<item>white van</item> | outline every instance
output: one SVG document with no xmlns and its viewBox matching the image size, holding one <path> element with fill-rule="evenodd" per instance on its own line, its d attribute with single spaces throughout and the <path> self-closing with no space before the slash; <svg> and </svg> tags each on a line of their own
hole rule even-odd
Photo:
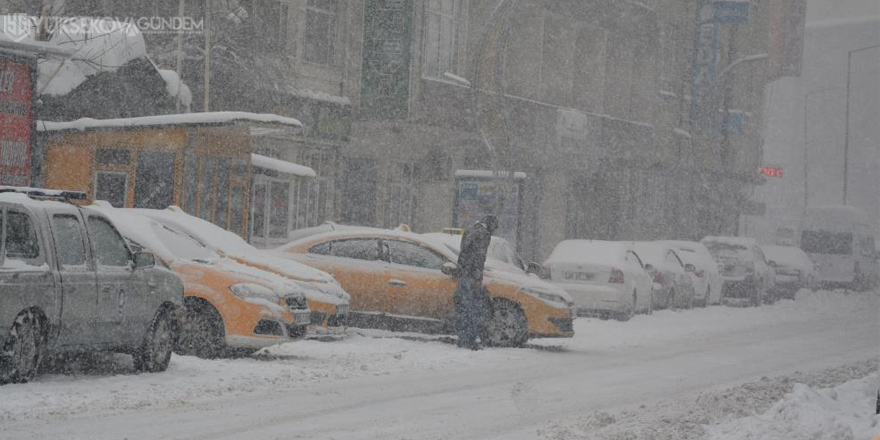
<svg viewBox="0 0 880 440">
<path fill-rule="evenodd" d="M 852 288 L 858 290 L 866 290 L 876 285 L 878 278 L 875 243 L 872 230 L 863 211 L 849 206 L 809 207 L 805 213 L 801 230 L 801 247 L 817 265 L 817 279 L 823 286 Z"/>
</svg>

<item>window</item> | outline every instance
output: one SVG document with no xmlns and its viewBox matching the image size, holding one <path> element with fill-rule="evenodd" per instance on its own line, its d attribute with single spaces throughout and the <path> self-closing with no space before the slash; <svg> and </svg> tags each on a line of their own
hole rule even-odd
<svg viewBox="0 0 880 440">
<path fill-rule="evenodd" d="M 237 234 L 241 235 L 242 233 L 244 218 L 244 188 L 237 186 L 232 189 L 230 197 L 231 208 L 230 213 L 230 227 L 229 229 Z"/>
<path fill-rule="evenodd" d="M 131 150 L 99 149 L 98 149 L 96 153 L 96 163 L 106 165 L 129 165 L 131 162 Z"/>
<path fill-rule="evenodd" d="M 369 261 L 379 261 L 379 255 L 378 240 L 372 239 L 353 239 L 347 240 L 334 241 L 330 245 L 330 255 L 337 257 L 348 258 Z"/>
<path fill-rule="evenodd" d="M 253 215 L 252 222 L 252 235 L 256 237 L 265 237 L 266 233 L 265 223 L 266 217 L 267 185 L 264 183 L 255 183 L 253 193 L 251 207 Z"/>
<path fill-rule="evenodd" d="M 185 212 L 191 215 L 196 215 L 197 211 L 198 179 L 198 160 L 196 156 L 188 154 L 185 159 L 185 169 L 184 182 L 185 186 L 184 191 L 184 200 L 183 205 Z"/>
<path fill-rule="evenodd" d="M 660 84 L 663 91 L 675 92 L 675 74 L 676 62 L 675 58 L 676 50 L 676 28 L 671 24 L 662 24 L 660 30 L 661 47 L 660 70 Z"/>
<path fill-rule="evenodd" d="M 213 187 L 213 179 L 215 172 L 215 159 L 208 157 L 204 157 L 202 160 L 202 173 L 199 188 L 199 193 L 201 197 L 199 213 L 200 218 L 210 221 L 213 210 L 213 198 L 214 194 Z"/>
<path fill-rule="evenodd" d="M 423 76 L 443 79 L 446 72 L 455 73 L 457 69 L 455 65 L 460 41 L 463 41 L 461 33 L 461 6 L 462 0 L 428 0 L 425 11 L 424 58 L 422 69 Z"/>
<path fill-rule="evenodd" d="M 229 170 L 230 162 L 228 158 L 224 158 L 219 160 L 219 165 L 217 171 L 217 199 L 214 219 L 214 223 L 224 229 L 227 227 L 227 213 L 229 205 Z"/>
<path fill-rule="evenodd" d="M 389 240 L 385 242 L 389 256 L 389 263 L 398 264 L 423 268 L 439 270 L 447 260 L 434 252 L 421 246 L 411 243 L 400 241 Z"/>
<path fill-rule="evenodd" d="M 333 64 L 337 14 L 338 9 L 337 0 L 308 0 L 306 15 L 305 58 L 308 62 L 327 65 Z"/>
<path fill-rule="evenodd" d="M 392 228 L 396 227 L 402 224 L 413 226 L 416 218 L 416 206 L 418 182 L 418 167 L 414 164 L 397 162 L 393 162 L 390 171 L 388 178 L 389 184 L 389 201 L 386 209 L 385 222 L 385 227 Z"/>
<path fill-rule="evenodd" d="M 289 198 L 290 182 L 279 182 L 273 181 L 270 185 L 271 191 L 269 201 L 269 236 L 273 238 L 282 238 L 286 237 L 288 233 Z"/>
<path fill-rule="evenodd" d="M 123 239 L 112 225 L 105 219 L 98 217 L 89 217 L 88 222 L 88 226 L 92 241 L 95 260 L 98 266 L 115 267 L 124 267 L 128 266 L 131 259 L 130 253 L 125 244 Z"/>
<path fill-rule="evenodd" d="M 164 153 L 141 151 L 138 155 L 134 199 L 134 208 L 159 209 L 164 209 L 173 204 L 174 175 L 175 167 L 175 156 L 171 153 Z"/>
<path fill-rule="evenodd" d="M 309 254 L 324 255 L 328 256 L 331 255 L 331 243 L 322 243 L 318 245 L 311 247 L 308 251 Z"/>
<path fill-rule="evenodd" d="M 9 260 L 16 260 L 32 266 L 38 266 L 42 264 L 42 260 L 40 257 L 40 249 L 37 234 L 30 216 L 24 213 L 9 211 L 7 214 L 5 246 L 5 263 L 8 267 Z"/>
<path fill-rule="evenodd" d="M 84 268 L 86 264 L 86 254 L 83 236 L 79 221 L 74 215 L 55 215 L 52 219 L 52 228 L 54 232 L 55 242 L 59 263 L 64 269 L 68 269 L 76 267 Z"/>
<path fill-rule="evenodd" d="M 127 200 L 128 178 L 127 173 L 121 172 L 117 172 L 97 171 L 95 175 L 95 199 L 109 202 L 113 207 L 120 208 L 125 207 Z"/>
<path fill-rule="evenodd" d="M 266 50 L 275 53 L 283 54 L 288 52 L 288 46 L 291 31 L 289 5 L 283 1 L 275 0 L 261 0 L 256 5 L 257 11 L 256 13 L 258 21 L 257 32 L 261 37 L 259 41 L 264 42 Z"/>
<path fill-rule="evenodd" d="M 332 154 L 318 151 L 306 151 L 296 156 L 296 162 L 309 167 L 316 171 L 317 177 L 313 179 L 295 179 L 293 186 L 293 199 L 292 203 L 293 215 L 291 228 L 295 230 L 319 225 L 328 220 L 328 203 L 332 203 L 332 186 L 334 175 L 334 158 Z"/>
</svg>

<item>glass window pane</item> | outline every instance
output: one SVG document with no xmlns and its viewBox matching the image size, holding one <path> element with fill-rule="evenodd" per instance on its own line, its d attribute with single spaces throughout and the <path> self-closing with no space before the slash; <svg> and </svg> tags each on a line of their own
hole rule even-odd
<svg viewBox="0 0 880 440">
<path fill-rule="evenodd" d="M 122 238 L 116 230 L 107 220 L 97 217 L 89 217 L 88 226 L 93 246 L 93 250 L 97 266 L 124 267 L 128 265 L 131 258 L 128 250 Z"/>
<path fill-rule="evenodd" d="M 127 200 L 127 173 L 96 171 L 95 188 L 95 199 L 109 202 L 113 207 L 120 208 L 125 207 Z"/>
<path fill-rule="evenodd" d="M 214 222 L 217 225 L 223 228 L 227 228 L 227 214 L 229 202 L 229 159 L 225 158 L 219 161 L 219 165 L 217 171 L 217 198 Z"/>
<path fill-rule="evenodd" d="M 269 236 L 273 238 L 282 238 L 287 236 L 288 232 L 288 215 L 289 193 L 289 183 L 283 182 L 271 182 L 269 222 Z"/>
<path fill-rule="evenodd" d="M 183 205 L 185 212 L 195 216 L 197 209 L 198 179 L 198 164 L 197 157 L 193 155 L 187 155 L 185 160 L 184 193 L 184 201 Z"/>
<path fill-rule="evenodd" d="M 254 185 L 254 192 L 251 207 L 253 213 L 252 232 L 255 237 L 265 237 L 265 220 L 266 222 L 265 212 L 267 200 L 267 188 L 265 184 L 260 183 Z"/>
<path fill-rule="evenodd" d="M 164 209 L 173 204 L 174 174 L 175 166 L 175 155 L 171 153 L 163 153 L 140 151 L 138 155 L 136 175 L 134 204 L 134 208 L 159 209 Z"/>
<path fill-rule="evenodd" d="M 52 219 L 52 226 L 59 263 L 63 268 L 67 268 L 86 265 L 86 254 L 83 236 L 79 221 L 75 216 L 69 215 L 55 215 Z"/>
<path fill-rule="evenodd" d="M 390 263 L 430 269 L 434 269 L 438 270 L 447 262 L 446 259 L 430 250 L 412 243 L 397 241 L 386 241 L 390 254 Z"/>
<path fill-rule="evenodd" d="M 379 261 L 378 241 L 373 239 L 354 239 L 352 240 L 346 240 L 336 241 L 331 243 L 331 255 L 338 257 L 356 259 L 370 261 Z"/>
<path fill-rule="evenodd" d="M 27 214 L 11 211 L 7 213 L 6 248 L 6 260 L 16 260 L 23 261 L 29 264 L 38 265 L 43 262 L 36 262 L 40 257 L 40 249 L 36 231 L 30 217 Z"/>
<path fill-rule="evenodd" d="M 210 221 L 213 208 L 213 200 L 214 196 L 213 183 L 213 178 L 215 174 L 215 158 L 205 157 L 202 160 L 202 174 L 199 186 L 199 191 L 201 199 L 200 205 L 199 216 L 202 219 Z"/>
<path fill-rule="evenodd" d="M 230 199 L 231 206 L 230 213 L 230 223 L 229 230 L 243 236 L 244 234 L 243 230 L 244 214 L 244 188 L 236 186 L 232 189 Z"/>
</svg>

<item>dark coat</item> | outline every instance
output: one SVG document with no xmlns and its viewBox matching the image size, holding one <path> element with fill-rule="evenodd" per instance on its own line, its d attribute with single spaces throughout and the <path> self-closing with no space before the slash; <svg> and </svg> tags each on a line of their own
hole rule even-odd
<svg viewBox="0 0 880 440">
<path fill-rule="evenodd" d="M 461 250 L 458 260 L 459 274 L 462 278 L 466 277 L 473 280 L 481 281 L 483 278 L 483 273 L 489 245 L 491 240 L 491 233 L 484 222 L 479 222 L 465 231 L 461 240 Z"/>
</svg>

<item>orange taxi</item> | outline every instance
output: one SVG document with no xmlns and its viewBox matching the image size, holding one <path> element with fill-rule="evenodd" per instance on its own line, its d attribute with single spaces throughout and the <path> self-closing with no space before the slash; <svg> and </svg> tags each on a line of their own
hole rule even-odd
<svg viewBox="0 0 880 440">
<path fill-rule="evenodd" d="M 209 222 L 188 214 L 175 205 L 163 210 L 135 209 L 127 210 L 150 218 L 173 230 L 190 237 L 221 255 L 245 265 L 281 276 L 295 284 L 303 291 L 312 314 L 312 324 L 327 329 L 332 333 L 343 331 L 348 313 L 350 296 L 331 275 L 325 272 L 255 248 L 234 233 L 225 230 Z"/>
<path fill-rule="evenodd" d="M 276 254 L 331 273 L 351 295 L 350 325 L 394 330 L 433 333 L 448 333 L 452 330 L 453 296 L 457 286 L 455 274 L 457 254 L 440 242 L 419 234 L 396 230 L 345 227 L 328 233 L 317 227 L 315 235 L 299 234 L 303 238 L 274 250 Z M 493 312 L 482 339 L 489 346 L 521 346 L 531 337 L 572 337 L 574 333 L 570 298 L 535 277 L 487 269 L 483 283 L 492 296 Z"/>
<path fill-rule="evenodd" d="M 310 319 L 310 314 L 305 297 L 297 286 L 274 274 L 256 269 L 222 257 L 191 238 L 176 232 L 149 218 L 114 208 L 103 202 L 97 202 L 95 208 L 109 217 L 130 242 L 151 252 L 165 265 L 181 278 L 184 284 L 184 315 L 181 320 L 180 336 L 175 350 L 183 354 L 192 354 L 203 357 L 214 357 L 231 350 L 253 350 L 298 339 L 305 335 Z"/>
</svg>

